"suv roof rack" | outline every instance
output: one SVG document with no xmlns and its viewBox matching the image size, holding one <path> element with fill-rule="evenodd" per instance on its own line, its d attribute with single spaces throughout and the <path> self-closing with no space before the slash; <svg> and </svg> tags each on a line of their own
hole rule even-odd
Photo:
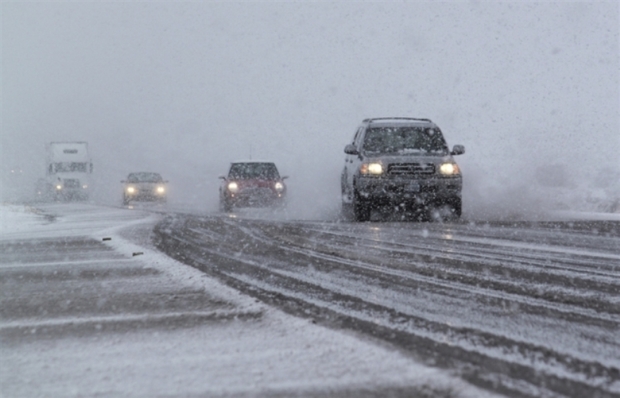
<svg viewBox="0 0 620 398">
<path fill-rule="evenodd" d="M 426 118 L 418 118 L 398 117 L 382 117 L 380 118 L 368 118 L 363 120 L 363 123 L 367 123 L 365 122 L 371 123 L 375 121 L 392 120 L 402 120 L 421 121 L 433 123 L 430 119 Z"/>
</svg>

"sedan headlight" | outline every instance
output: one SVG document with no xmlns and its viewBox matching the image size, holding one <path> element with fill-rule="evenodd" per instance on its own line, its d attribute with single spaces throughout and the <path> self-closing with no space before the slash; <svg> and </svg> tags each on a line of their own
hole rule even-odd
<svg viewBox="0 0 620 398">
<path fill-rule="evenodd" d="M 131 187 L 127 187 L 127 193 L 133 194 L 133 192 L 134 194 L 136 190 L 135 189 L 133 186 L 129 186 Z"/>
<path fill-rule="evenodd" d="M 277 191 L 280 192 L 284 190 L 284 185 L 280 182 L 276 182 L 274 186 Z"/>
<path fill-rule="evenodd" d="M 235 182 L 229 182 L 227 186 L 228 190 L 232 193 L 237 193 L 239 189 L 238 184 Z"/>
<path fill-rule="evenodd" d="M 460 174 L 460 171 L 458 165 L 454 163 L 444 163 L 440 165 L 439 170 L 442 175 L 449 176 L 456 175 Z"/>
<path fill-rule="evenodd" d="M 158 186 L 156 190 L 157 190 L 157 193 L 162 194 L 165 192 L 165 188 L 162 186 Z"/>
<path fill-rule="evenodd" d="M 383 167 L 381 163 L 364 163 L 363 165 L 362 163 L 360 170 L 361 174 L 366 175 L 379 175 L 383 174 Z"/>
</svg>

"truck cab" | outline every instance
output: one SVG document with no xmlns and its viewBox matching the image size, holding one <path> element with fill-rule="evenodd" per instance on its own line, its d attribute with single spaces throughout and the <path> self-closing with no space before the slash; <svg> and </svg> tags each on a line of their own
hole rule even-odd
<svg viewBox="0 0 620 398">
<path fill-rule="evenodd" d="M 91 188 L 91 175 L 93 171 L 93 166 L 86 142 L 52 142 L 46 145 L 46 171 L 45 186 L 40 194 L 44 195 L 47 200 L 63 201 L 80 200 L 89 200 Z"/>
</svg>

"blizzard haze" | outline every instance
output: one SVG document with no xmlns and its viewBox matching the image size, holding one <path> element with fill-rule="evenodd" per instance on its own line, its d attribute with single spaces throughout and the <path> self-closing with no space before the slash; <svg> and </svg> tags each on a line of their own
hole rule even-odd
<svg viewBox="0 0 620 398">
<path fill-rule="evenodd" d="M 65 3 L 2 3 L 2 128 L 1 132 L 2 200 L 29 200 L 37 178 L 44 176 L 44 143 L 52 141 L 88 141 L 95 167 L 96 203 L 121 204 L 121 181 L 131 171 L 156 171 L 170 181 L 170 203 L 210 212 L 216 209 L 218 180 L 231 161 L 250 158 L 274 160 L 288 182 L 291 201 L 288 212 L 295 217 L 331 218 L 340 206 L 340 175 L 344 159 L 343 149 L 364 117 L 401 116 L 430 118 L 441 127 L 450 146 L 465 144 L 466 154 L 457 158 L 464 175 L 464 216 L 477 217 L 515 213 L 526 215 L 549 209 L 580 207 L 590 195 L 620 196 L 619 6 L 617 2 L 550 2 L 278 3 L 169 2 Z"/>
</svg>

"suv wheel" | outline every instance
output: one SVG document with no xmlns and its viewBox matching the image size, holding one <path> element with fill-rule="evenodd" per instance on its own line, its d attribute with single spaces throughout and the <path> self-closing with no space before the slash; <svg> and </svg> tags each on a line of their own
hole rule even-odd
<svg viewBox="0 0 620 398">
<path fill-rule="evenodd" d="M 341 216 L 343 220 L 351 220 L 353 217 L 353 208 L 351 203 L 347 203 L 343 201 L 342 203 L 341 212 Z"/>
<path fill-rule="evenodd" d="M 450 201 L 450 204 L 454 210 L 454 218 L 456 219 L 460 218 L 460 217 L 462 213 L 462 199 L 457 197 Z"/>
<path fill-rule="evenodd" d="M 460 198 L 453 198 L 442 203 L 438 203 L 437 205 L 433 205 L 428 207 L 428 217 L 429 221 L 451 221 L 458 220 L 461 215 L 461 209 L 462 207 Z"/>
<path fill-rule="evenodd" d="M 223 201 L 220 201 L 220 210 L 227 213 L 232 212 L 232 204 L 225 200 L 221 200 Z"/>
<path fill-rule="evenodd" d="M 369 221 L 371 214 L 371 207 L 369 202 L 363 199 L 355 192 L 353 203 L 353 213 L 355 221 L 362 222 Z"/>
</svg>

